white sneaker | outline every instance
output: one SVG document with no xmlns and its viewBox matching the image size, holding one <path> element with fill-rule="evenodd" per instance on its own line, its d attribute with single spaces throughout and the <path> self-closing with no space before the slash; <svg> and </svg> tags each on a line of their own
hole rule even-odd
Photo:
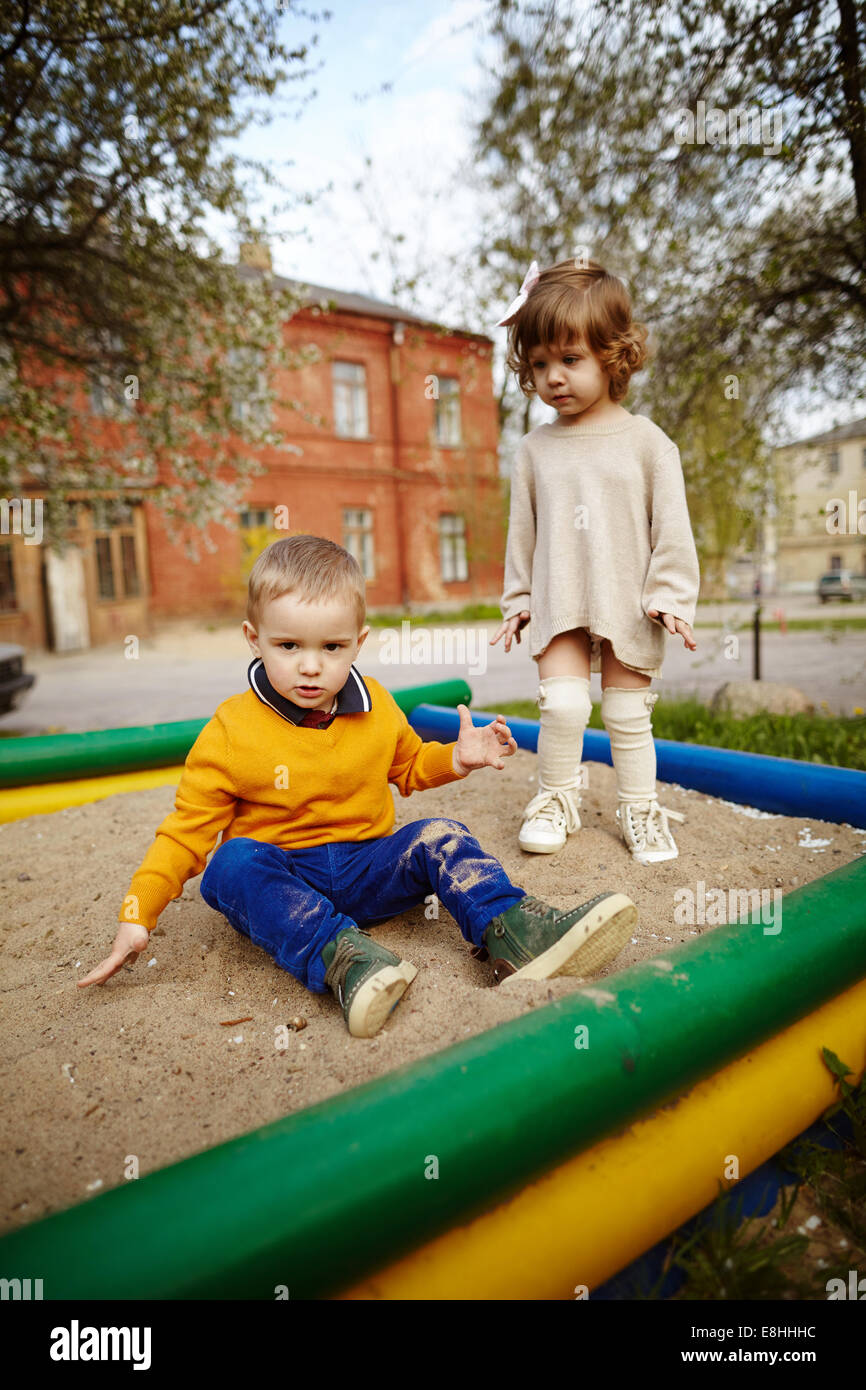
<svg viewBox="0 0 866 1390">
<path fill-rule="evenodd" d="M 639 862 L 649 864 L 678 857 L 678 850 L 669 826 L 669 820 L 684 822 L 684 814 L 662 807 L 656 796 L 644 802 L 620 802 L 616 812 L 623 838 L 633 857 Z"/>
<path fill-rule="evenodd" d="M 552 853 L 565 845 L 568 834 L 579 829 L 581 825 L 578 809 L 580 802 L 578 783 L 561 788 L 541 787 L 525 808 L 523 821 L 518 839 L 519 846 L 526 851 L 540 853 Z"/>
</svg>

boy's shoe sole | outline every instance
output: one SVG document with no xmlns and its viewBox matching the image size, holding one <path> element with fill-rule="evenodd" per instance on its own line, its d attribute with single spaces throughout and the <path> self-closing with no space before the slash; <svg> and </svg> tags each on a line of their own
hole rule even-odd
<svg viewBox="0 0 866 1390">
<path fill-rule="evenodd" d="M 514 979 L 543 980 L 562 975 L 590 976 L 615 959 L 629 941 L 638 920 L 637 907 L 624 893 L 610 893 L 597 903 L 552 946 L 503 980 L 500 986 Z"/>
<path fill-rule="evenodd" d="M 417 967 L 406 961 L 401 961 L 399 965 L 385 965 L 361 985 L 350 1007 L 347 1022 L 350 1035 L 358 1037 L 371 1037 L 379 1030 L 398 1003 L 417 974 Z"/>
</svg>

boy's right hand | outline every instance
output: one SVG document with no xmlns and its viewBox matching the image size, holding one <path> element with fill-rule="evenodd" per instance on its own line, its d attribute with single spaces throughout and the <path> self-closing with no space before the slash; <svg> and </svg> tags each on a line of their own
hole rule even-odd
<svg viewBox="0 0 866 1390">
<path fill-rule="evenodd" d="M 519 614 L 502 623 L 489 644 L 494 645 L 499 638 L 505 633 L 505 641 L 504 648 L 506 652 L 510 651 L 511 641 L 515 636 L 518 645 L 521 641 L 520 629 L 530 621 L 530 614 L 528 610 L 522 610 Z"/>
<path fill-rule="evenodd" d="M 76 982 L 80 988 L 94 983 L 102 984 L 120 970 L 129 957 L 134 961 L 140 952 L 146 948 L 149 940 L 149 932 L 143 925 L 131 922 L 123 922 L 120 926 L 114 941 L 110 954 L 86 976 Z"/>
</svg>

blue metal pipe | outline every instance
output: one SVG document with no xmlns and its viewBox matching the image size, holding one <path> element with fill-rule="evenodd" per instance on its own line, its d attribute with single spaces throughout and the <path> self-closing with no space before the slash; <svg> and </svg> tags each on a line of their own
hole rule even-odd
<svg viewBox="0 0 866 1390">
<path fill-rule="evenodd" d="M 668 740 L 655 739 L 658 779 L 762 810 L 866 828 L 866 772 L 841 767 Z M 421 703 L 408 715 L 411 725 L 423 739 L 448 742 L 458 738 L 459 712 L 443 706 Z M 537 753 L 539 721 L 508 715 L 507 722 L 518 746 Z M 585 730 L 583 760 L 612 763 L 609 738 L 606 732 L 589 729 Z M 488 725 L 497 713 L 472 709 L 471 714 L 474 726 Z"/>
</svg>

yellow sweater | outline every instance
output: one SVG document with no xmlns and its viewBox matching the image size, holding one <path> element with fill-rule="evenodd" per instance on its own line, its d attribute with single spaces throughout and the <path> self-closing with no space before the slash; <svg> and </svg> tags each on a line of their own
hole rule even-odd
<svg viewBox="0 0 866 1390">
<path fill-rule="evenodd" d="M 451 764 L 455 743 L 423 742 L 388 690 L 372 677 L 364 677 L 373 701 L 370 710 L 339 714 L 324 730 L 297 726 L 263 703 L 252 689 L 224 700 L 190 749 L 176 793 L 175 810 L 165 818 L 133 879 L 117 918 L 137 922 L 152 930 L 165 905 L 180 895 L 186 880 L 202 872 L 218 838 L 250 837 L 291 850 L 337 841 L 359 841 L 388 835 L 396 821 L 390 783 L 404 796 L 462 779 Z"/>
</svg>

